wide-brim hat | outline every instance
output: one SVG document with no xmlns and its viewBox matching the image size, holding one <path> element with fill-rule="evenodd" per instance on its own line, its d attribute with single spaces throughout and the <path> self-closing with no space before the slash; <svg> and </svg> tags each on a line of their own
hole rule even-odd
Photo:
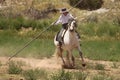
<svg viewBox="0 0 120 80">
<path fill-rule="evenodd" d="M 60 13 L 64 13 L 69 12 L 66 8 L 62 8 L 60 11 Z"/>
</svg>

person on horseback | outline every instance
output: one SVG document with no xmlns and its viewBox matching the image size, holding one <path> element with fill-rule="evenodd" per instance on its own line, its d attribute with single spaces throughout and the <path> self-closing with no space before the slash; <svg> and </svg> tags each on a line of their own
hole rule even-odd
<svg viewBox="0 0 120 80">
<path fill-rule="evenodd" d="M 61 45 L 63 41 L 63 37 L 67 29 L 69 20 L 74 19 L 75 19 L 69 12 L 66 8 L 62 8 L 60 11 L 61 14 L 57 21 L 54 23 L 52 24 L 56 25 L 61 23 L 62 24 L 62 28 L 61 29 L 58 33 L 56 38 L 57 42 L 58 40 Z M 78 38 L 79 40 L 80 38 L 80 37 L 77 31 L 76 31 Z"/>
</svg>

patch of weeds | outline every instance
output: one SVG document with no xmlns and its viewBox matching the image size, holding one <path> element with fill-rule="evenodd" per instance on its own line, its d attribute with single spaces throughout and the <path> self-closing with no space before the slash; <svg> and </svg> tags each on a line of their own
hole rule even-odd
<svg viewBox="0 0 120 80">
<path fill-rule="evenodd" d="M 113 63 L 112 68 L 118 69 L 117 68 L 120 66 L 115 63 Z"/>
<path fill-rule="evenodd" d="M 23 67 L 18 63 L 20 62 L 10 61 L 9 64 L 8 73 L 11 74 L 19 74 L 23 71 L 21 67 Z"/>
<path fill-rule="evenodd" d="M 113 78 L 108 76 L 100 75 L 96 75 L 90 80 L 113 80 Z"/>
<path fill-rule="evenodd" d="M 39 80 L 37 79 L 43 80 L 47 80 L 47 74 L 44 70 L 40 69 L 29 69 L 31 70 L 27 70 L 23 72 L 23 76 L 25 79 L 26 80 Z"/>
<path fill-rule="evenodd" d="M 101 75 L 105 75 L 106 74 L 105 71 L 99 71 L 98 73 Z"/>
<path fill-rule="evenodd" d="M 82 72 L 74 72 L 73 75 L 73 79 L 76 80 L 86 80 L 87 76 L 88 75 Z"/>
<path fill-rule="evenodd" d="M 96 64 L 95 69 L 98 70 L 104 70 L 105 68 L 106 67 L 102 64 Z"/>
<path fill-rule="evenodd" d="M 87 76 L 87 74 L 82 72 L 71 72 L 63 70 L 60 71 L 56 73 L 54 73 L 51 75 L 50 76 L 49 80 L 86 80 Z"/>
<path fill-rule="evenodd" d="M 75 69 L 79 69 L 77 70 L 81 69 L 79 70 L 83 69 L 82 63 L 79 58 L 74 61 L 76 61 L 75 64 Z M 87 68 L 89 64 L 88 62 L 85 63 L 86 65 Z"/>
<path fill-rule="evenodd" d="M 94 69 L 94 67 L 92 67 L 96 65 L 92 63 L 85 63 L 87 64 L 86 68 L 89 69 Z"/>
<path fill-rule="evenodd" d="M 72 74 L 70 72 L 66 72 L 63 70 L 58 73 L 52 73 L 54 74 L 50 75 L 50 79 L 48 80 L 72 80 Z"/>
</svg>

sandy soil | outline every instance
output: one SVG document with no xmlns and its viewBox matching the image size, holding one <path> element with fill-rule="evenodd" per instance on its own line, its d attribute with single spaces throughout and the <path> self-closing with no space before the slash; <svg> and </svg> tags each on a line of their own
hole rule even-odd
<svg viewBox="0 0 120 80">
<path fill-rule="evenodd" d="M 54 56 L 50 58 L 37 59 L 31 58 L 21 58 L 15 57 L 11 60 L 15 61 L 19 61 L 25 63 L 24 69 L 30 69 L 28 68 L 32 69 L 30 68 L 34 69 L 32 68 L 36 69 L 35 68 L 43 69 L 51 71 L 60 69 L 62 68 L 61 65 L 61 59 L 58 59 L 58 58 Z M 115 62 L 105 61 L 101 61 L 93 60 L 85 59 L 87 67 L 89 65 L 91 65 L 91 67 L 95 67 L 96 64 L 101 64 L 105 66 L 104 68 L 105 68 L 103 71 L 107 74 L 112 76 L 119 77 L 120 75 L 120 62 Z M 6 70 L 8 66 L 7 64 L 8 60 L 8 57 L 0 57 L 0 65 L 1 63 L 0 70 L 0 74 L 7 73 Z M 90 73 L 90 75 L 96 74 L 101 72 L 102 70 L 97 70 L 93 68 L 90 68 L 86 67 L 85 69 L 84 67 L 84 72 L 89 73 Z M 71 71 L 76 71 L 79 69 L 71 69 Z M 80 67 L 79 71 L 81 69 Z M 79 60 L 81 59 L 76 59 Z"/>
</svg>

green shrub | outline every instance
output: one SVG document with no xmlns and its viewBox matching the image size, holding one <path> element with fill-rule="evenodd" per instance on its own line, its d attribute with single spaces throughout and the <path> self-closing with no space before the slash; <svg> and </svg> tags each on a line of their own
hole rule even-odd
<svg viewBox="0 0 120 80">
<path fill-rule="evenodd" d="M 104 70 L 104 65 L 102 64 L 96 64 L 95 69 L 98 70 Z"/>
<path fill-rule="evenodd" d="M 87 74 L 80 72 L 71 72 L 62 70 L 58 72 L 51 75 L 49 80 L 86 80 L 87 76 Z"/>
<path fill-rule="evenodd" d="M 82 72 L 73 72 L 74 76 L 73 74 L 73 79 L 76 80 L 86 80 L 87 76 L 88 75 Z"/>
<path fill-rule="evenodd" d="M 19 62 L 10 61 L 9 64 L 8 73 L 11 74 L 20 74 L 22 71 L 21 64 L 19 64 Z"/>
<path fill-rule="evenodd" d="M 72 80 L 72 77 L 70 72 L 66 72 L 64 70 L 60 71 L 60 72 L 55 74 L 55 73 L 51 75 L 49 80 Z"/>
<path fill-rule="evenodd" d="M 114 17 L 113 22 L 115 24 L 120 26 L 120 15 L 118 13 L 118 15 Z"/>
<path fill-rule="evenodd" d="M 76 6 L 81 9 L 88 9 L 93 10 L 97 9 L 101 7 L 103 3 L 103 0 L 82 0 L 81 3 L 80 3 Z M 74 6 L 76 4 L 81 0 L 69 0 L 70 5 Z"/>
<path fill-rule="evenodd" d="M 86 23 L 82 25 L 84 26 L 81 27 L 81 33 L 84 35 L 91 36 L 95 36 L 95 31 L 96 25 L 95 27 L 96 23 Z"/>
<path fill-rule="evenodd" d="M 23 22 L 24 22 L 24 18 L 22 17 L 18 17 L 15 19 L 11 19 L 10 23 L 11 29 L 12 30 L 13 29 L 17 30 L 21 29 Z"/>
<path fill-rule="evenodd" d="M 112 68 L 116 68 L 115 69 L 119 68 L 119 65 L 114 62 Z"/>
<path fill-rule="evenodd" d="M 0 18 L 0 29 L 5 30 L 9 30 L 7 29 L 12 30 L 17 30 L 21 29 L 21 27 L 27 28 L 32 27 L 33 29 L 37 28 L 38 29 L 43 29 L 49 26 L 51 21 L 46 19 L 47 20 L 36 20 L 30 19 L 26 19 L 22 17 L 17 17 L 12 19 L 8 18 Z"/>
<path fill-rule="evenodd" d="M 120 33 L 120 28 L 118 26 L 111 23 L 104 21 L 106 22 L 102 21 L 104 22 L 97 24 L 98 25 L 97 28 L 98 26 L 97 33 L 95 33 L 99 36 L 107 36 L 105 35 L 113 37 L 117 37 L 117 34 Z"/>
<path fill-rule="evenodd" d="M 9 24 L 10 20 L 6 18 L 0 18 L 0 29 L 5 29 L 3 30 L 8 29 L 9 29 Z"/>
<path fill-rule="evenodd" d="M 115 80 L 111 78 L 113 77 L 111 77 L 101 75 L 97 75 L 93 77 L 92 80 Z"/>
<path fill-rule="evenodd" d="M 47 80 L 47 75 L 45 71 L 44 70 L 34 69 L 29 69 L 31 70 L 27 70 L 23 72 L 23 77 L 27 80 L 39 80 L 37 79 L 43 80 Z"/>
<path fill-rule="evenodd" d="M 107 21 L 97 22 L 97 23 L 93 21 L 94 22 L 89 21 L 91 22 L 85 22 L 87 23 L 80 24 L 80 29 L 77 30 L 81 30 L 80 31 L 83 36 L 87 36 L 87 38 L 98 36 L 96 37 L 101 38 L 103 37 L 106 38 L 106 39 L 112 37 L 110 38 L 119 39 L 120 37 L 119 38 L 120 32 L 120 27 L 119 26 L 114 24 Z"/>
</svg>

